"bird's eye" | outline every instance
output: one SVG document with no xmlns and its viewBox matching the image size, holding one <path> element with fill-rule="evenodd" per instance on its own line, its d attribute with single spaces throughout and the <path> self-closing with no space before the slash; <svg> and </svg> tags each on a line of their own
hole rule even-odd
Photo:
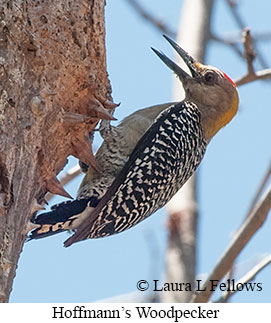
<svg viewBox="0 0 271 323">
<path fill-rule="evenodd" d="M 215 73 L 211 71 L 209 71 L 205 73 L 204 76 L 204 80 L 206 84 L 213 84 L 215 80 Z"/>
</svg>

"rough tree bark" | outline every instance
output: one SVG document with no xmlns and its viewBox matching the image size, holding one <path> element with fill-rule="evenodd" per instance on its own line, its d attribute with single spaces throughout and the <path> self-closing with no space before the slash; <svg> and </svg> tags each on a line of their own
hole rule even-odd
<svg viewBox="0 0 271 323">
<path fill-rule="evenodd" d="M 27 224 L 32 213 L 43 200 L 44 194 L 48 191 L 65 194 L 55 177 L 65 164 L 68 155 L 73 155 L 88 163 L 93 162 L 88 135 L 96 125 L 99 117 L 110 118 L 107 109 L 115 107 L 109 102 L 111 90 L 106 70 L 104 15 L 104 0 L 80 0 L 76 1 L 54 0 L 49 1 L 19 0 L 13 1 L 3 0 L 0 5 L 0 180 L 0 302 L 8 302 L 18 260 L 26 236 Z"/>
<path fill-rule="evenodd" d="M 166 253 L 166 265 L 165 282 L 178 282 L 189 283 L 194 286 L 196 270 L 196 251 L 197 232 L 198 214 L 196 196 L 196 177 L 194 174 L 190 179 L 172 199 L 167 206 L 169 217 L 168 223 L 169 230 L 168 247 Z M 201 62 L 204 62 L 206 46 L 210 36 L 210 28 L 211 16 L 214 0 L 185 0 L 183 6 L 178 35 L 176 41 L 196 59 Z M 164 292 L 161 297 L 161 302 L 188 302 L 192 296 L 192 291 L 177 292 Z M 182 99 L 184 95 L 182 86 L 178 79 L 174 78 L 174 88 L 173 101 L 178 101 Z M 180 65 L 184 62 L 178 62 Z"/>
</svg>

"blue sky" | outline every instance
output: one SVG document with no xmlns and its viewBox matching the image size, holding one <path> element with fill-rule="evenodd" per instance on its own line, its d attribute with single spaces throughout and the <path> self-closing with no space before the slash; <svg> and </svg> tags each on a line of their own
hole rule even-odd
<svg viewBox="0 0 271 323">
<path fill-rule="evenodd" d="M 89 302 L 135 291 L 137 280 L 163 279 L 164 267 L 164 255 L 167 241 L 166 222 L 166 215 L 163 209 L 134 228 L 118 235 L 103 239 L 82 241 L 67 249 L 63 248 L 63 242 L 69 235 L 65 233 L 25 244 L 19 263 L 10 302 Z M 199 178 L 199 206 L 200 212 L 197 273 L 202 274 L 210 271 L 230 241 L 232 235 L 242 222 L 254 193 L 270 161 L 270 122 L 271 118 L 270 99 L 270 82 L 254 82 L 240 88 L 240 109 L 236 118 L 215 137 L 209 146 L 206 156 L 200 167 Z M 124 1 L 107 1 L 106 14 L 108 69 L 113 91 L 114 102 L 122 102 L 115 115 L 119 120 L 139 108 L 172 100 L 172 74 L 157 58 L 150 49 L 151 46 L 162 50 L 172 57 L 172 51 L 159 32 L 141 20 Z M 270 238 L 271 226 L 269 218 L 238 258 L 238 277 L 243 274 L 266 254 L 270 252 Z M 228 48 L 216 43 L 210 43 L 207 52 L 206 62 L 220 68 L 234 79 L 246 72 L 246 64 Z M 271 30 L 270 16 L 271 2 L 267 0 L 261 0 L 261 7 L 254 1 L 240 1 L 240 10 L 253 31 L 258 32 Z M 173 30 L 177 29 L 182 1 L 176 0 L 167 1 L 149 0 L 146 6 L 152 13 L 167 22 Z M 231 299 L 235 302 L 267 302 L 271 300 L 271 270 L 270 265 L 255 280 L 263 284 L 263 292 L 251 293 L 239 293 Z M 219 36 L 237 32 L 237 27 L 223 1 L 217 1 L 212 24 L 213 29 Z M 74 198 L 82 177 L 80 176 L 65 187 Z M 260 48 L 266 59 L 270 57 L 271 42 L 260 43 Z M 75 165 L 77 161 L 71 157 L 68 167 Z M 57 203 L 63 199 L 59 197 L 53 199 L 51 203 Z"/>
</svg>

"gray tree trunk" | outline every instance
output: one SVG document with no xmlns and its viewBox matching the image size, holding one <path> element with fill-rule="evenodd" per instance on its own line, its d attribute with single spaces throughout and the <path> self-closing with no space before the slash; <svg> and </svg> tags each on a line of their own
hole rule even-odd
<svg viewBox="0 0 271 323">
<path fill-rule="evenodd" d="M 73 155 L 86 161 L 91 158 L 91 152 L 87 137 L 97 123 L 98 117 L 105 114 L 106 99 L 110 98 L 111 90 L 106 71 L 104 16 L 104 0 L 88 0 L 68 1 L 62 0 L 44 1 L 24 0 L 4 1 L 0 2 L 0 171 L 0 302 L 8 302 L 19 257 L 26 236 L 27 224 L 37 202 L 41 203 L 46 192 L 63 193 L 55 178 L 65 164 L 68 155 Z M 82 115 L 92 116 L 88 119 Z"/>
</svg>

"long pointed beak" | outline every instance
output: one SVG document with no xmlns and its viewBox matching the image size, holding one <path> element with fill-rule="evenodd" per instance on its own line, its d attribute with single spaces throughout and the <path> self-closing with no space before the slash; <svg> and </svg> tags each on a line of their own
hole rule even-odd
<svg viewBox="0 0 271 323">
<path fill-rule="evenodd" d="M 180 67 L 170 59 L 163 53 L 151 47 L 151 48 L 154 52 L 169 68 L 183 81 L 189 78 L 191 78 L 191 76 L 187 73 Z"/>
<path fill-rule="evenodd" d="M 163 35 L 164 37 L 171 45 L 176 51 L 180 57 L 181 57 L 188 67 L 192 75 L 192 77 L 196 77 L 200 75 L 200 73 L 194 63 L 196 63 L 196 60 L 180 47 L 180 46 L 167 36 Z M 152 48 L 152 49 L 155 53 L 173 72 L 177 74 L 181 81 L 184 81 L 190 78 L 191 80 L 191 76 L 187 73 L 179 66 L 170 59 L 163 53 L 156 50 L 156 49 Z"/>
</svg>

